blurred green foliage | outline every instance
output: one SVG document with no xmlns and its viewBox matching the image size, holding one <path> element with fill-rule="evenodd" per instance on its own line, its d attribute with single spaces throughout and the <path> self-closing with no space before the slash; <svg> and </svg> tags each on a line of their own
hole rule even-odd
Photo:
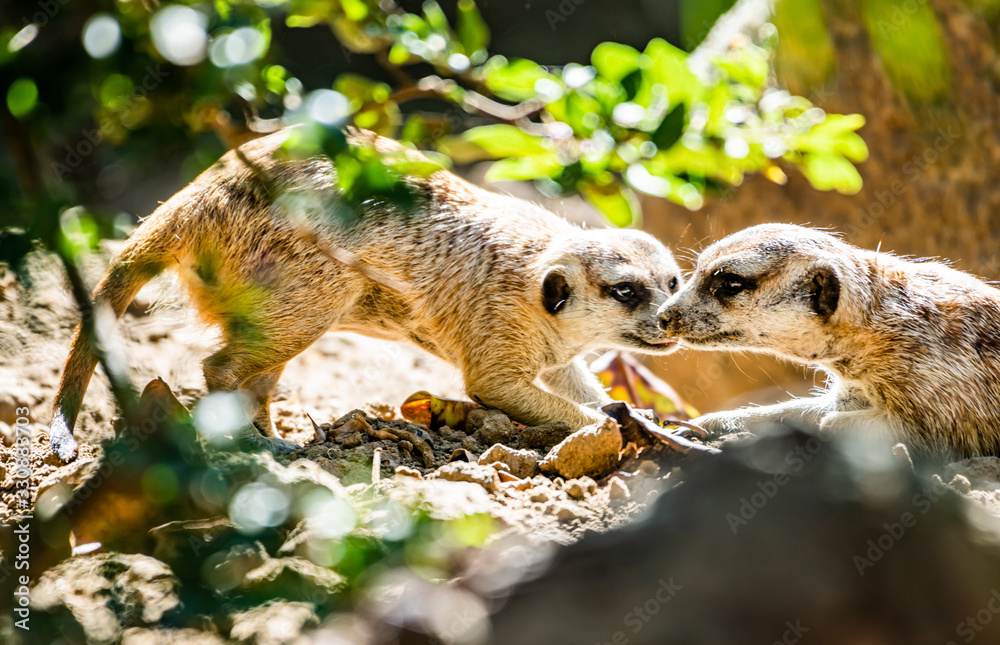
<svg viewBox="0 0 1000 645">
<path fill-rule="evenodd" d="M 910 98 L 924 102 L 943 99 L 947 96 L 950 83 L 950 70 L 946 48 L 937 17 L 932 6 L 926 3 L 903 0 L 865 0 L 861 3 L 862 19 L 872 44 L 893 84 Z"/>
<path fill-rule="evenodd" d="M 459 0 L 451 18 L 432 0 L 415 13 L 376 0 L 215 0 L 210 4 L 89 0 L 71 5 L 42 2 L 26 11 L 19 24 L 0 29 L 0 65 L 5 91 L 4 133 L 17 184 L 8 176 L 0 185 L 0 205 L 3 211 L 2 259 L 13 262 L 33 238 L 56 250 L 67 248 L 59 238 L 75 234 L 74 250 L 82 251 L 80 231 L 90 231 L 87 241 L 114 234 L 113 213 L 102 214 L 96 188 L 114 180 L 118 164 L 142 163 L 183 143 L 194 151 L 183 165 L 189 179 L 227 149 L 260 132 L 291 124 L 307 125 L 287 146 L 290 155 L 327 154 L 336 161 L 339 186 L 351 204 L 371 194 L 405 199 L 398 185 L 403 175 L 484 159 L 496 159 L 489 178 L 532 180 L 550 194 L 580 193 L 618 225 L 632 225 L 639 215 L 636 191 L 664 197 L 695 210 L 709 193 L 739 184 L 747 173 L 762 172 L 777 182 L 785 177 L 777 162 L 800 168 L 817 188 L 856 193 L 861 180 L 853 165 L 866 157 L 865 145 L 855 132 L 863 123 L 860 117 L 833 117 L 776 87 L 770 71 L 776 34 L 770 26 L 721 55 L 706 78 L 689 71 L 686 52 L 656 38 L 641 51 L 615 42 L 597 46 L 588 63 L 549 68 L 528 60 L 489 54 L 490 33 L 473 0 Z M 374 56 L 390 81 L 356 73 L 341 74 L 330 87 L 309 87 L 289 72 L 272 29 L 280 20 L 282 29 L 329 25 L 347 56 Z M 371 150 L 347 149 L 342 132 L 344 125 L 357 125 L 431 152 L 431 165 L 384 164 Z M 722 0 L 710 6 L 684 5 L 692 37 L 702 38 L 716 16 L 731 3 Z"/>
</svg>

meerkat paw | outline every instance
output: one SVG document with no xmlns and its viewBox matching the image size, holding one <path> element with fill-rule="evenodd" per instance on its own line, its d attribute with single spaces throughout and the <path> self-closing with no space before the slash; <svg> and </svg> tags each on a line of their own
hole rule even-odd
<svg viewBox="0 0 1000 645">
<path fill-rule="evenodd" d="M 276 456 L 284 454 L 289 454 L 301 449 L 301 447 L 293 442 L 281 438 L 277 436 L 262 436 L 255 427 L 251 426 L 248 430 L 240 436 L 240 442 L 244 448 L 250 451 L 266 451 L 270 452 Z"/>
<path fill-rule="evenodd" d="M 78 443 L 61 417 L 53 420 L 52 424 L 49 430 L 49 438 L 51 450 L 56 454 L 63 463 L 68 463 L 72 461 L 76 458 L 78 451 Z"/>
<path fill-rule="evenodd" d="M 271 452 L 276 455 L 281 454 L 289 454 L 301 450 L 301 446 L 293 442 L 292 442 L 276 436 L 264 438 L 264 440 Z"/>
<path fill-rule="evenodd" d="M 712 435 L 716 436 L 741 432 L 746 430 L 744 419 L 725 412 L 720 412 L 703 415 L 692 420 L 691 423 L 700 427 L 707 431 Z"/>
</svg>

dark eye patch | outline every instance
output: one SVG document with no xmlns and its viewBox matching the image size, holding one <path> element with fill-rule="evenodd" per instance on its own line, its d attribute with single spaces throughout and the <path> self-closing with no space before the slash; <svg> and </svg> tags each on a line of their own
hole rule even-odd
<svg viewBox="0 0 1000 645">
<path fill-rule="evenodd" d="M 624 281 L 604 288 L 606 295 L 633 310 L 648 299 L 648 291 L 644 285 L 633 282 Z"/>
<path fill-rule="evenodd" d="M 735 273 L 724 271 L 718 271 L 712 277 L 710 289 L 711 293 L 721 301 L 725 301 L 734 297 L 741 293 L 754 290 L 757 286 L 757 280 L 754 278 L 742 276 Z"/>
</svg>

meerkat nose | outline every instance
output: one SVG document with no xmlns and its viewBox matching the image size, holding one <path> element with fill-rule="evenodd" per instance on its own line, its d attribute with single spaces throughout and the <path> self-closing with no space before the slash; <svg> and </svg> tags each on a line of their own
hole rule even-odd
<svg viewBox="0 0 1000 645">
<path fill-rule="evenodd" d="M 680 320 L 680 312 L 678 307 L 675 306 L 663 307 L 658 313 L 658 319 L 659 328 L 665 332 L 669 332 L 676 327 Z"/>
</svg>

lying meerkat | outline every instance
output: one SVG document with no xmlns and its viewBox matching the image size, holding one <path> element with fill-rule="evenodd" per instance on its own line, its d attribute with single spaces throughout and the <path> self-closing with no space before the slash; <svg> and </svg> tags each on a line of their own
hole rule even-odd
<svg viewBox="0 0 1000 645">
<path fill-rule="evenodd" d="M 596 408 L 611 401 L 580 355 L 605 346 L 661 355 L 677 349 L 676 341 L 660 331 L 655 312 L 680 285 L 680 271 L 671 253 L 652 236 L 635 230 L 584 230 L 535 205 L 478 188 L 445 171 L 407 180 L 417 197 L 409 209 L 385 200 L 369 199 L 344 219 L 331 214 L 344 211 L 329 158 L 286 161 L 273 156 L 289 135 L 286 130 L 248 143 L 227 155 L 160 207 L 137 229 L 95 290 L 93 301 L 120 316 L 142 285 L 158 273 L 175 264 L 202 317 L 223 329 L 223 346 L 203 362 L 208 391 L 241 392 L 252 427 L 241 438 L 254 445 L 289 451 L 297 446 L 275 437 L 269 413 L 270 400 L 285 364 L 328 331 L 349 331 L 381 339 L 408 340 L 461 369 L 469 396 L 530 426 L 561 421 L 578 428 L 605 418 Z M 78 327 L 62 375 L 49 434 L 52 447 L 63 461 L 73 459 L 78 446 L 71 432 L 96 361 L 91 344 Z M 363 139 L 381 152 L 408 152 L 395 142 L 365 133 L 350 135 L 355 146 Z M 324 248 L 352 261 L 335 261 Z"/>
<path fill-rule="evenodd" d="M 682 346 L 698 349 L 757 351 L 817 366 L 828 374 L 828 390 L 815 398 L 803 398 L 776 405 L 709 414 L 695 421 L 713 431 L 750 430 L 773 422 L 810 423 L 831 431 L 857 429 L 904 441 L 925 454 L 947 452 L 961 456 L 1000 454 L 1000 292 L 970 275 L 936 262 L 916 262 L 857 248 L 826 232 L 790 225 L 769 224 L 749 228 L 713 244 L 699 256 L 692 279 L 659 310 L 661 329 L 680 338 Z"/>
</svg>

